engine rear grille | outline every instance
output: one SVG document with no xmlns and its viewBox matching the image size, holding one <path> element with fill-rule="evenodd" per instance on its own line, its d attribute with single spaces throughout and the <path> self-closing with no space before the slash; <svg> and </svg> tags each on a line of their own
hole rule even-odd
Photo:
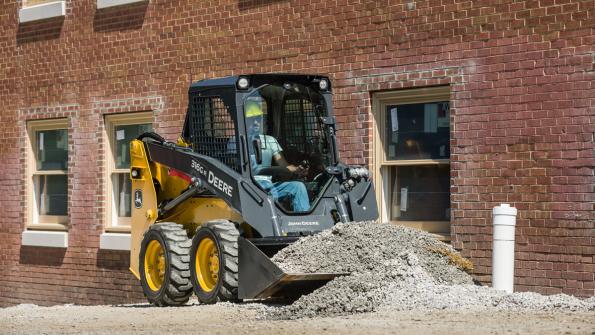
<svg viewBox="0 0 595 335">
<path fill-rule="evenodd" d="M 237 148 L 239 148 L 238 137 L 236 133 L 236 115 L 230 112 L 230 110 L 219 97 L 206 97 L 190 96 L 188 123 L 189 137 L 193 150 L 197 153 L 212 157 L 217 159 L 236 171 L 240 173 L 239 154 Z"/>
</svg>

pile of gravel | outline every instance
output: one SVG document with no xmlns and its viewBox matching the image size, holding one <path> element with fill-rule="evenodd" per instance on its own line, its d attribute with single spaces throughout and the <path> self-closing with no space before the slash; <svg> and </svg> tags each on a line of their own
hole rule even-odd
<svg viewBox="0 0 595 335">
<path fill-rule="evenodd" d="M 385 310 L 408 310 L 412 309 L 425 310 L 481 310 L 492 309 L 510 311 L 535 311 L 544 312 L 565 311 L 569 312 L 578 311 L 595 311 L 595 299 L 582 300 L 572 296 L 561 294 L 547 296 L 532 292 L 520 292 L 509 294 L 485 286 L 467 285 L 457 285 L 449 286 L 430 283 L 426 285 L 415 285 L 406 287 L 402 285 L 391 285 L 386 298 L 378 309 Z"/>
<path fill-rule="evenodd" d="M 273 319 L 296 319 L 306 317 L 319 317 L 386 310 L 486 309 L 491 308 L 511 310 L 529 310 L 548 311 L 552 310 L 581 311 L 595 310 L 595 299 L 582 300 L 566 295 L 545 296 L 534 293 L 516 293 L 511 295 L 486 287 L 474 285 L 471 276 L 464 271 L 465 261 L 451 246 L 437 240 L 434 236 L 418 230 L 391 224 L 379 224 L 372 221 L 359 223 L 337 224 L 333 229 L 303 238 L 278 253 L 273 259 L 285 272 L 351 273 L 347 276 L 337 277 L 326 285 L 286 306 L 268 309 L 267 317 Z"/>
<path fill-rule="evenodd" d="M 438 240 L 433 235 L 419 230 L 391 224 L 380 224 L 372 221 L 357 223 L 337 224 L 333 228 L 315 235 L 305 237 L 276 254 L 272 259 L 286 272 L 300 272 L 313 273 L 317 272 L 338 273 L 353 273 L 378 272 L 387 266 L 391 267 L 396 264 L 386 264 L 401 260 L 407 260 L 408 255 L 414 255 L 422 269 L 438 283 L 451 284 L 469 284 L 473 283 L 471 276 L 452 264 L 450 260 L 437 250 L 446 251 L 454 255 L 458 255 L 457 251 L 450 246 Z M 412 265 L 408 265 L 405 269 L 409 269 Z"/>
</svg>

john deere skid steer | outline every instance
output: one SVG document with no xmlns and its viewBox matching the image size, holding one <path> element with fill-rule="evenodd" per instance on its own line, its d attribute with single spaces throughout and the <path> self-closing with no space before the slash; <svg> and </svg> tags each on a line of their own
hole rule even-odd
<svg viewBox="0 0 595 335">
<path fill-rule="evenodd" d="M 282 297 L 293 298 L 318 288 L 342 273 L 285 273 L 269 257 L 301 237 L 319 232 L 341 222 L 377 219 L 378 214 L 373 186 L 366 168 L 344 165 L 339 162 L 332 105 L 331 83 L 325 76 L 258 74 L 199 81 L 191 85 L 189 92 L 189 104 L 182 135 L 176 143 L 166 141 L 156 133 L 144 133 L 131 143 L 132 215 L 131 270 L 140 281 L 146 296 L 151 303 L 161 306 L 184 304 L 194 291 L 201 302 L 212 303 L 217 301 Z"/>
</svg>

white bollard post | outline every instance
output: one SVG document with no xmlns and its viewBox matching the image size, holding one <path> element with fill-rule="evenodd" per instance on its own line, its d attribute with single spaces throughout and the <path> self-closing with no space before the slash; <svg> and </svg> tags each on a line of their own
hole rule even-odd
<svg viewBox="0 0 595 335">
<path fill-rule="evenodd" d="M 507 204 L 502 204 L 493 208 L 493 243 L 492 276 L 492 287 L 499 290 L 503 290 L 510 294 L 513 292 L 514 282 L 514 256 L 515 230 L 517 209 Z"/>
</svg>

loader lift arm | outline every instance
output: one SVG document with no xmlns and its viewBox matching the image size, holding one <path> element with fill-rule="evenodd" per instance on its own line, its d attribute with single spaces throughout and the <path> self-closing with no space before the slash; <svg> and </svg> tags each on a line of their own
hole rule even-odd
<svg viewBox="0 0 595 335">
<path fill-rule="evenodd" d="M 210 157 L 198 154 L 184 147 L 180 147 L 170 142 L 166 142 L 158 143 L 154 141 L 147 141 L 145 143 L 149 160 L 177 170 L 195 178 L 198 182 L 198 187 L 202 187 L 224 200 L 234 209 L 239 212 L 241 211 L 241 206 L 238 187 L 239 182 L 242 178 L 239 174 L 216 160 Z M 143 134 L 139 139 L 143 138 Z"/>
<path fill-rule="evenodd" d="M 256 187 L 251 186 L 251 181 L 219 161 L 211 157 L 197 153 L 188 149 L 166 141 L 160 142 L 152 140 L 143 140 L 148 160 L 179 171 L 193 178 L 198 187 L 208 190 L 216 197 L 223 200 L 229 207 L 242 216 L 245 221 L 250 223 L 252 228 L 264 236 L 281 236 L 280 222 L 275 214 L 275 204 L 266 194 Z M 263 215 L 268 218 L 270 220 L 263 220 Z"/>
</svg>

